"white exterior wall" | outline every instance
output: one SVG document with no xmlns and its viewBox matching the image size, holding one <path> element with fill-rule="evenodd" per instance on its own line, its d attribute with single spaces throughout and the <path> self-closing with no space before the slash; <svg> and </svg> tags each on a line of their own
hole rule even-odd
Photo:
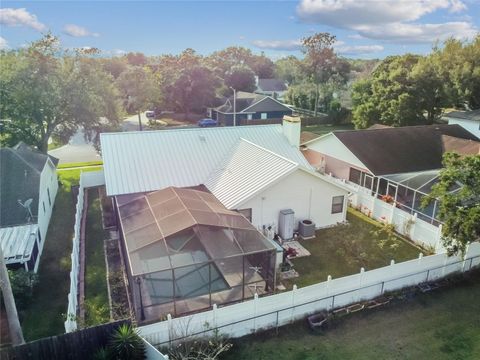
<svg viewBox="0 0 480 360">
<path fill-rule="evenodd" d="M 294 286 L 293 290 L 259 298 L 258 296 L 251 300 L 218 308 L 214 305 L 212 310 L 172 319 L 169 314 L 165 321 L 139 327 L 140 334 L 152 344 L 166 346 L 177 340 L 185 341 L 184 336 L 196 337 L 213 335 L 216 328 L 220 334 L 235 338 L 240 337 L 258 331 L 285 325 L 320 311 L 326 311 L 375 298 L 389 292 L 426 282 L 434 281 L 450 275 L 469 271 L 480 264 L 480 243 L 472 243 L 468 248 L 463 258 L 459 255 L 450 257 L 446 254 L 427 256 L 396 264 L 393 261 L 391 265 L 319 283 L 298 289 Z"/>
<path fill-rule="evenodd" d="M 333 134 L 328 134 L 310 143 L 305 144 L 307 148 L 328 156 L 332 157 L 347 163 L 353 165 L 358 168 L 367 169 L 365 165 Z"/>
<path fill-rule="evenodd" d="M 41 237 L 41 241 L 39 245 L 39 253 L 38 258 L 41 255 L 47 232 L 58 188 L 58 182 L 56 169 L 52 162 L 48 160 L 43 169 L 40 178 L 39 198 L 38 207 L 38 224 Z M 49 189 L 50 195 L 50 202 L 49 202 L 47 189 Z M 46 207 L 44 212 L 43 203 Z"/>
<path fill-rule="evenodd" d="M 298 169 L 260 193 L 238 206 L 237 209 L 252 209 L 252 223 L 256 226 L 261 229 L 263 225 L 270 226 L 277 230 L 280 210 L 292 208 L 295 213 L 295 228 L 298 228 L 298 221 L 306 219 L 313 220 L 317 228 L 333 225 L 346 219 L 347 202 L 347 191 L 340 188 L 302 170 Z M 332 202 L 333 196 L 341 196 L 345 196 L 343 212 L 336 214 L 331 214 Z"/>
<path fill-rule="evenodd" d="M 447 116 L 449 126 L 451 124 L 457 124 L 461 126 L 468 131 L 477 137 L 480 138 L 480 122 L 464 119 L 450 118 Z"/>
</svg>

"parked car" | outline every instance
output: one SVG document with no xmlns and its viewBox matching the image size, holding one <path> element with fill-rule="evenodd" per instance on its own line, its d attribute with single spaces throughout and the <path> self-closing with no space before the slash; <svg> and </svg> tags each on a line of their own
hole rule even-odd
<svg viewBox="0 0 480 360">
<path fill-rule="evenodd" d="M 217 126 L 217 121 L 213 119 L 209 118 L 205 118 L 198 121 L 198 126 L 201 127 L 212 127 Z"/>
<path fill-rule="evenodd" d="M 155 117 L 155 112 L 153 111 L 146 111 L 145 116 L 149 119 L 154 119 Z"/>
</svg>

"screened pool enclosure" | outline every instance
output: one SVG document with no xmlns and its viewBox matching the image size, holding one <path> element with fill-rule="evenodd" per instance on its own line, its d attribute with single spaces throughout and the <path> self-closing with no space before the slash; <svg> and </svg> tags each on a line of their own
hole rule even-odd
<svg viewBox="0 0 480 360">
<path fill-rule="evenodd" d="M 250 298 L 256 293 L 260 295 L 273 291 L 275 283 L 275 247 L 240 213 L 226 209 L 210 192 L 193 189 L 171 187 L 147 194 L 124 195 L 116 197 L 123 238 L 124 252 L 128 261 L 130 288 L 137 317 L 140 321 L 153 321 L 163 317 L 167 314 L 177 315 L 197 311 L 208 308 L 215 304 L 220 305 Z"/>
</svg>

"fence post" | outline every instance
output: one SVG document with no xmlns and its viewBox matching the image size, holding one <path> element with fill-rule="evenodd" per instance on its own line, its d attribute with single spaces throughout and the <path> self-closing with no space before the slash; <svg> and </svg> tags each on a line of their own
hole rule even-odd
<svg viewBox="0 0 480 360">
<path fill-rule="evenodd" d="M 393 223 L 393 220 L 396 207 L 394 202 L 393 204 L 389 205 L 391 206 L 391 210 L 388 223 L 391 224 Z"/>
<path fill-rule="evenodd" d="M 216 315 L 217 311 L 217 304 L 213 304 L 212 309 L 212 320 L 213 328 L 216 329 L 217 327 Z"/>
<path fill-rule="evenodd" d="M 413 223 L 410 232 L 410 239 L 413 241 L 415 241 L 415 236 L 417 225 L 417 213 L 414 213 L 411 219 Z M 414 206 L 413 204 L 412 206 Z"/>
<path fill-rule="evenodd" d="M 173 337 L 172 320 L 171 313 L 167 314 L 167 318 L 168 334 L 168 341 L 170 346 L 172 345 Z"/>
<path fill-rule="evenodd" d="M 393 258 L 390 263 L 390 267 L 391 266 L 395 265 L 395 261 Z"/>
<path fill-rule="evenodd" d="M 256 293 L 254 294 L 253 305 L 254 309 L 253 310 L 254 326 L 253 331 L 255 334 L 256 330 L 256 322 L 257 310 L 258 294 Z"/>
<path fill-rule="evenodd" d="M 293 285 L 292 292 L 292 305 L 291 320 L 289 321 L 293 322 L 294 318 L 294 311 L 295 301 L 295 297 L 297 289 L 297 285 Z"/>
</svg>

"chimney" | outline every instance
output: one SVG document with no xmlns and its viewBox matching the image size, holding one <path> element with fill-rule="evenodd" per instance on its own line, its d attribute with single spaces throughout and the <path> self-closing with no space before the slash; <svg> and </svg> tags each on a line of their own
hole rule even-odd
<svg viewBox="0 0 480 360">
<path fill-rule="evenodd" d="M 283 117 L 282 127 L 283 129 L 283 134 L 288 138 L 289 143 L 299 149 L 300 143 L 301 125 L 301 121 L 300 117 L 288 116 L 287 115 Z"/>
</svg>

